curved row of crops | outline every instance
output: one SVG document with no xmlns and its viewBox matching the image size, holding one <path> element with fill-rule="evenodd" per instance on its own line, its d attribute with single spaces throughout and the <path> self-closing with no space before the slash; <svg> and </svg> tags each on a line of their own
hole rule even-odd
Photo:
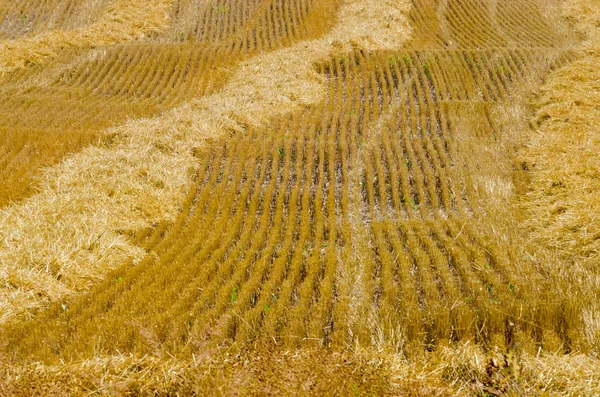
<svg viewBox="0 0 600 397">
<path fill-rule="evenodd" d="M 411 19 L 416 29 L 427 34 L 415 35 L 415 46 L 422 49 L 452 49 L 456 48 L 471 49 L 483 49 L 493 47 L 505 47 L 515 49 L 545 47 L 555 47 L 564 40 L 564 33 L 554 26 L 552 18 L 558 18 L 558 14 L 553 14 L 552 6 L 556 7 L 559 3 L 550 1 L 543 4 L 536 2 L 521 2 L 510 0 L 502 0 L 494 2 L 486 0 L 444 0 L 435 5 L 426 0 L 412 0 L 414 10 Z"/>
<path fill-rule="evenodd" d="M 48 359 L 117 351 L 182 353 L 227 346 L 274 344 L 292 347 L 319 344 L 330 346 L 373 345 L 397 350 L 430 348 L 442 342 L 474 339 L 484 344 L 512 345 L 516 333 L 542 344 L 551 336 L 571 341 L 559 309 L 547 303 L 544 276 L 533 267 L 522 265 L 519 249 L 495 230 L 485 186 L 474 173 L 468 156 L 481 161 L 486 151 L 466 152 L 468 139 L 483 147 L 493 147 L 501 137 L 495 107 L 513 98 L 512 93 L 539 71 L 558 65 L 572 56 L 534 7 L 519 2 L 447 1 L 436 7 L 415 0 L 411 17 L 417 29 L 440 28 L 434 36 L 417 30 L 411 48 L 395 52 L 356 50 L 316 65 L 329 84 L 324 102 L 290 114 L 263 128 L 255 128 L 213 143 L 208 151 L 199 154 L 202 164 L 183 209 L 175 224 L 161 224 L 134 237 L 150 254 L 140 265 L 124 265 L 86 296 L 56 305 L 31 323 L 7 328 L 15 354 L 30 354 Z M 157 84 L 135 83 L 130 89 L 142 98 L 170 97 L 168 87 L 154 91 Z M 218 9 L 202 20 L 218 20 L 220 38 L 230 35 Z M 249 20 L 246 9 L 233 1 L 229 9 L 239 20 Z M 182 36 L 202 41 L 191 24 Z M 102 86 L 105 91 L 126 89 L 120 84 Z M 278 4 L 265 9 L 291 10 Z M 172 76 L 169 81 L 190 81 Z"/>
<path fill-rule="evenodd" d="M 235 0 L 227 0 L 216 2 L 207 2 L 195 0 L 176 0 L 172 6 L 170 27 L 156 39 L 162 42 L 191 42 L 199 44 L 217 44 L 226 43 L 247 53 L 278 48 L 298 40 L 314 38 L 316 34 L 322 33 L 331 23 L 326 16 L 334 15 L 339 6 L 340 1 L 292 0 L 253 0 L 249 1 Z"/>
<path fill-rule="evenodd" d="M 105 11 L 110 2 L 104 1 L 76 0 L 37 0 L 33 1 L 27 0 L 7 0 L 0 2 L 0 39 L 13 39 L 27 35 L 31 36 L 46 31 L 55 29 L 70 30 L 93 22 L 96 17 Z"/>
<path fill-rule="evenodd" d="M 34 192 L 31 184 L 39 168 L 53 165 L 67 153 L 77 150 L 97 140 L 98 131 L 131 118 L 148 117 L 172 108 L 193 98 L 209 94 L 223 85 L 232 66 L 244 59 L 260 52 L 286 46 L 296 41 L 319 37 L 331 23 L 338 1 L 291 1 L 287 2 L 259 1 L 252 5 L 247 2 L 229 1 L 218 7 L 204 2 L 181 2 L 172 3 L 172 27 L 146 40 L 96 48 L 67 48 L 60 50 L 52 60 L 16 69 L 0 77 L 0 121 L 0 206 Z M 180 25 L 191 21 L 202 24 L 195 28 L 202 31 L 202 38 L 188 40 L 189 31 L 175 33 L 169 29 L 180 29 Z M 42 22 L 62 9 L 57 5 L 39 6 L 36 16 L 28 17 Z M 69 5 L 65 18 L 69 18 L 68 10 L 84 8 L 74 2 L 64 2 Z M 194 13 L 181 11 L 192 6 L 204 15 L 201 19 Z M 7 7 L 5 21 L 13 12 Z M 12 6 L 25 8 L 25 1 Z M 221 32 L 222 26 L 229 26 L 228 30 Z"/>
</svg>

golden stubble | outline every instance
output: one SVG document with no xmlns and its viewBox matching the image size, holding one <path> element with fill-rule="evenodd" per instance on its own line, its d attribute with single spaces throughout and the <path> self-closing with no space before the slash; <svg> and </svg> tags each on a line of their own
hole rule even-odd
<svg viewBox="0 0 600 397">
<path fill-rule="evenodd" d="M 40 193 L 18 204 L 7 207 L 0 212 L 0 323 L 19 313 L 62 298 L 72 293 L 85 290 L 100 279 L 106 271 L 129 261 L 138 262 L 146 253 L 126 238 L 126 232 L 143 229 L 159 222 L 173 220 L 181 206 L 194 169 L 200 165 L 193 153 L 205 146 L 207 138 L 216 138 L 232 133 L 243 133 L 248 126 L 259 126 L 276 117 L 322 100 L 325 90 L 322 78 L 314 69 L 314 63 L 340 52 L 344 52 L 358 46 L 370 49 L 397 49 L 409 36 L 406 3 L 394 1 L 357 0 L 344 2 L 339 12 L 337 23 L 330 32 L 321 39 L 301 42 L 290 47 L 258 56 L 241 64 L 221 91 L 184 105 L 154 119 L 134 120 L 105 132 L 113 143 L 105 147 L 90 147 L 46 171 L 40 181 Z"/>
<path fill-rule="evenodd" d="M 320 350 L 302 350 L 261 354 L 253 357 L 233 356 L 226 360 L 205 358 L 196 356 L 187 360 L 149 356 L 121 355 L 99 356 L 92 359 L 48 365 L 39 363 L 5 368 L 0 361 L 0 389 L 7 395 L 17 395 L 33 388 L 54 395 L 86 396 L 99 390 L 110 395 L 140 394 L 145 395 L 165 395 L 175 390 L 188 394 L 212 395 L 216 389 L 223 395 L 284 395 L 291 390 L 302 390 L 320 395 L 351 394 L 358 390 L 377 395 L 452 396 L 484 395 L 491 392 L 511 396 L 529 395 L 552 396 L 595 395 L 600 385 L 600 369 L 594 359 L 578 354 L 568 356 L 546 353 L 535 355 L 526 353 L 517 357 L 493 350 L 485 351 L 470 342 L 451 347 L 443 347 L 422 357 L 409 359 L 401 355 L 380 354 L 370 352 L 334 354 Z"/>
<path fill-rule="evenodd" d="M 547 265 L 555 276 L 557 285 L 564 290 L 563 296 L 582 309 L 583 332 L 593 353 L 600 354 L 600 307 L 597 303 L 600 296 L 600 276 L 597 269 L 600 252 L 600 128 L 599 110 L 600 96 L 600 3 L 596 1 L 570 0 L 565 2 L 563 10 L 566 16 L 573 21 L 584 40 L 579 58 L 551 74 L 539 92 L 535 102 L 536 116 L 534 120 L 534 128 L 521 158 L 530 167 L 529 178 L 529 189 L 522 201 L 526 216 L 525 225 L 536 245 L 549 249 Z"/>
<path fill-rule="evenodd" d="M 162 31 L 168 25 L 169 19 L 168 10 L 172 0 L 135 1 L 125 0 L 114 0 L 107 5 L 105 13 L 101 14 L 95 22 L 70 31 L 51 30 L 38 35 L 0 42 L 0 76 L 4 74 L 33 63 L 39 63 L 49 58 L 54 57 L 59 50 L 68 47 L 94 47 L 141 39 L 149 34 Z"/>
</svg>

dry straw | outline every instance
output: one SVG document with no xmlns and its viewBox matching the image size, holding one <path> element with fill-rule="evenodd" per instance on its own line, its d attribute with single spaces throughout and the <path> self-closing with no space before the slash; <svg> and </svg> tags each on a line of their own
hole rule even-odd
<svg viewBox="0 0 600 397">
<path fill-rule="evenodd" d="M 597 114 L 600 101 L 600 70 L 597 66 L 600 59 L 600 6 L 581 1 L 571 1 L 566 8 L 571 17 L 583 15 L 578 26 L 582 31 L 588 33 L 588 40 L 584 47 L 584 56 L 552 74 L 542 89 L 539 97 L 537 117 L 539 125 L 525 155 L 534 168 L 533 188 L 528 201 L 533 228 L 535 228 L 537 237 L 545 243 L 557 249 L 566 256 L 575 255 L 596 260 L 600 257 L 600 224 L 596 221 L 600 215 L 600 202 L 597 195 L 600 190 L 600 119 Z"/>
<path fill-rule="evenodd" d="M 172 220 L 178 212 L 197 161 L 193 154 L 196 148 L 204 146 L 206 138 L 244 132 L 248 125 L 260 125 L 268 120 L 303 106 L 320 102 L 326 89 L 312 65 L 334 53 L 358 46 L 373 49 L 395 49 L 408 38 L 407 4 L 395 1 L 356 0 L 345 2 L 339 12 L 337 24 L 324 38 L 302 42 L 290 47 L 259 56 L 241 64 L 230 80 L 220 92 L 188 104 L 151 120 L 135 120 L 106 132 L 112 142 L 109 147 L 90 147 L 48 170 L 40 183 L 40 193 L 20 204 L 8 207 L 0 212 L 0 322 L 4 322 L 16 314 L 49 302 L 56 301 L 71 293 L 84 290 L 99 280 L 106 271 L 128 261 L 139 261 L 146 253 L 128 241 L 124 232 L 141 229 L 164 220 Z M 122 39 L 133 37 L 123 34 Z"/>
<path fill-rule="evenodd" d="M 0 75 L 32 63 L 39 63 L 45 59 L 56 55 L 56 51 L 66 47 L 95 47 L 140 39 L 151 33 L 161 31 L 167 26 L 169 17 L 168 12 L 171 0 L 136 1 L 124 0 L 113 0 L 107 5 L 105 12 L 92 24 L 68 31 L 53 30 L 35 36 L 0 42 Z"/>
<path fill-rule="evenodd" d="M 559 282 L 566 290 L 565 295 L 573 299 L 575 305 L 584 307 L 583 312 L 584 332 L 593 352 L 600 356 L 600 282 L 600 276 L 597 269 L 600 253 L 600 121 L 599 113 L 600 95 L 600 7 L 599 1 L 571 0 L 565 3 L 564 8 L 566 15 L 575 22 L 579 31 L 585 36 L 582 55 L 579 59 L 551 74 L 539 94 L 537 101 L 537 119 L 536 130 L 523 154 L 523 158 L 531 168 L 530 190 L 524 200 L 528 228 L 537 244 L 550 248 L 555 259 L 548 266 L 553 266 L 552 273 L 558 275 Z"/>
<path fill-rule="evenodd" d="M 0 395 L 15 395 L 34 390 L 44 395 L 87 396 L 91 394 L 108 395 L 169 395 L 176 391 L 183 395 L 238 395 L 288 395 L 291 389 L 297 394 L 336 395 L 363 394 L 367 395 L 454 396 L 556 396 L 595 395 L 600 386 L 600 368 L 595 360 L 583 355 L 557 355 L 549 354 L 513 356 L 491 351 L 484 352 L 477 346 L 467 343 L 450 348 L 441 348 L 423 358 L 409 360 L 397 355 L 384 355 L 368 352 L 337 354 L 316 350 L 303 350 L 269 353 L 249 357 L 245 355 L 210 358 L 193 357 L 188 360 L 180 360 L 150 356 L 138 357 L 131 355 L 104 356 L 84 361 L 49 365 L 37 363 L 19 367 L 4 368 L 0 361 Z"/>
</svg>

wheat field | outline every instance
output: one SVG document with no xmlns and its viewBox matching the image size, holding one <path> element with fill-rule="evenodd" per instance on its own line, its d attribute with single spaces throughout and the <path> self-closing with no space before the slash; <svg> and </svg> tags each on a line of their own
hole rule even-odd
<svg viewBox="0 0 600 397">
<path fill-rule="evenodd" d="M 0 1 L 0 357 L 0 395 L 28 395 L 595 395 L 600 389 L 600 294 L 598 205 L 598 75 L 600 4 L 579 0 L 150 0 L 146 1 L 62 0 L 10 1 Z"/>
</svg>

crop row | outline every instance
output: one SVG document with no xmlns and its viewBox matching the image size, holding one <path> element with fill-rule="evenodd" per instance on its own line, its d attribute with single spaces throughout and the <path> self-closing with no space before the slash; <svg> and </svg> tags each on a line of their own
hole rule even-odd
<svg viewBox="0 0 600 397">
<path fill-rule="evenodd" d="M 497 1 L 477 0 L 450 0 L 433 4 L 426 0 L 412 0 L 411 20 L 416 29 L 414 47 L 421 49 L 486 49 L 493 48 L 533 48 L 546 47 L 553 48 L 564 39 L 557 34 L 557 30 L 552 28 L 549 20 L 545 18 L 543 5 L 536 2 L 524 2 L 508 0 Z"/>
<path fill-rule="evenodd" d="M 214 45 L 227 43 L 241 51 L 251 53 L 280 47 L 299 40 L 313 38 L 323 33 L 331 22 L 330 18 L 324 17 L 333 15 L 339 6 L 340 0 L 250 0 L 226 0 L 208 3 L 196 0 L 176 0 L 173 5 L 171 13 L 171 24 L 168 30 L 156 38 L 161 41 L 191 42 Z"/>
<path fill-rule="evenodd" d="M 69 30 L 91 23 L 106 5 L 106 1 L 78 0 L 18 0 L 14 1 L 0 1 L 0 39 L 15 39 L 25 35 L 30 36 L 54 29 Z"/>
<path fill-rule="evenodd" d="M 543 30 L 544 25 L 524 12 L 535 10 L 522 2 L 448 1 L 443 14 L 453 40 L 464 41 L 462 48 L 444 48 L 447 36 L 436 36 L 420 48 L 391 52 L 359 50 L 327 59 L 314 67 L 327 79 L 327 94 L 322 102 L 288 114 L 262 128 L 253 128 L 217 141 L 199 155 L 200 166 L 181 213 L 172 224 L 160 224 L 133 237 L 149 254 L 140 264 L 123 264 L 88 294 L 54 306 L 32 321 L 6 327 L 10 349 L 14 354 L 50 360 L 118 351 L 181 354 L 225 347 L 233 350 L 260 344 L 293 347 L 318 344 L 329 346 L 381 345 L 395 350 L 432 348 L 447 341 L 476 340 L 484 344 L 511 339 L 514 324 L 540 343 L 543 276 L 533 267 L 520 268 L 510 241 L 500 239 L 486 216 L 487 207 L 475 174 L 465 164 L 464 157 L 481 155 L 482 151 L 465 153 L 464 139 L 492 146 L 500 134 L 492 107 L 513 99 L 512 93 L 538 71 L 572 55 L 565 51 L 540 48 L 557 42 Z M 105 56 L 111 61 L 72 72 L 60 87 L 119 96 L 171 100 L 169 86 L 175 84 L 172 95 L 185 97 L 186 71 L 175 67 L 183 61 L 210 64 L 214 52 L 177 53 L 161 58 L 151 45 L 140 45 L 137 52 L 117 48 Z M 197 31 L 207 31 L 216 42 L 232 35 L 229 27 L 250 22 L 254 13 L 277 27 L 295 20 L 311 2 L 291 2 L 291 9 L 277 2 L 249 3 L 247 10 L 233 0 L 223 10 L 211 9 L 200 20 L 222 29 L 188 27 L 187 36 L 201 41 Z M 437 6 L 414 1 L 413 18 L 427 18 L 432 27 L 439 23 Z M 500 27 L 519 23 L 528 34 L 512 36 L 519 46 L 501 40 Z M 247 46 L 244 38 L 237 38 L 219 54 L 233 56 Z M 144 60 L 165 66 L 126 73 Z M 212 87 L 210 78 L 203 73 L 193 85 Z M 496 7 L 495 24 L 484 27 L 493 3 Z M 276 41 L 266 32 L 260 36 L 268 49 Z M 183 11 L 196 3 L 178 2 Z M 114 84 L 106 75 L 124 76 Z M 178 21 L 189 15 L 181 10 Z"/>
<path fill-rule="evenodd" d="M 513 261 L 503 245 L 479 225 L 479 200 L 470 177 L 460 170 L 455 137 L 464 115 L 463 102 L 484 103 L 508 98 L 511 86 L 525 75 L 515 66 L 490 74 L 491 63 L 473 66 L 480 53 L 464 52 L 437 57 L 437 53 L 406 52 L 398 54 L 357 52 L 319 64 L 319 71 L 329 77 L 328 95 L 322 104 L 286 116 L 267 127 L 227 138 L 202 155 L 200 169 L 180 217 L 173 223 L 138 235 L 138 241 L 151 253 L 141 264 L 119 268 L 88 295 L 43 314 L 38 321 L 59 317 L 52 325 L 30 328 L 19 346 L 49 357 L 57 354 L 67 356 L 83 351 L 118 351 L 167 349 L 174 354 L 193 349 L 253 343 L 349 345 L 356 337 L 368 345 L 379 332 L 387 339 L 400 331 L 414 346 L 432 346 L 444 340 L 478 339 L 484 342 L 504 333 L 508 318 L 512 317 L 529 290 L 517 277 Z M 495 129 L 485 106 L 478 107 L 481 128 L 471 133 L 492 137 Z M 463 78 L 445 82 L 443 70 L 452 68 Z M 344 281 L 358 268 L 361 276 L 349 284 Z M 364 309 L 367 319 L 360 319 L 355 305 Z"/>
<path fill-rule="evenodd" d="M 29 194 L 35 190 L 31 187 L 32 180 L 40 168 L 52 165 L 67 153 L 78 150 L 95 139 L 99 131 L 132 118 L 148 117 L 198 97 L 209 94 L 220 87 L 226 80 L 229 71 L 237 63 L 261 51 L 287 45 L 297 40 L 314 38 L 322 34 L 332 19 L 333 13 L 323 13 L 325 8 L 334 10 L 338 2 L 296 1 L 260 1 L 251 2 L 239 1 L 224 2 L 220 8 L 204 2 L 174 2 L 182 9 L 198 6 L 206 15 L 201 18 L 186 12 L 175 18 L 173 27 L 183 18 L 200 22 L 205 39 L 181 40 L 168 30 L 161 34 L 141 42 L 121 44 L 94 49 L 62 49 L 56 58 L 43 64 L 18 69 L 0 78 L 0 116 L 3 138 L 0 144 L 0 178 L 3 188 L 0 192 L 0 206 Z M 58 13 L 62 10 L 58 3 L 43 3 L 37 9 L 40 18 L 49 12 Z M 76 2 L 62 2 L 72 8 L 79 10 L 86 7 Z M 11 6 L 26 9 L 25 1 Z M 218 33 L 223 29 L 230 33 Z"/>
</svg>

